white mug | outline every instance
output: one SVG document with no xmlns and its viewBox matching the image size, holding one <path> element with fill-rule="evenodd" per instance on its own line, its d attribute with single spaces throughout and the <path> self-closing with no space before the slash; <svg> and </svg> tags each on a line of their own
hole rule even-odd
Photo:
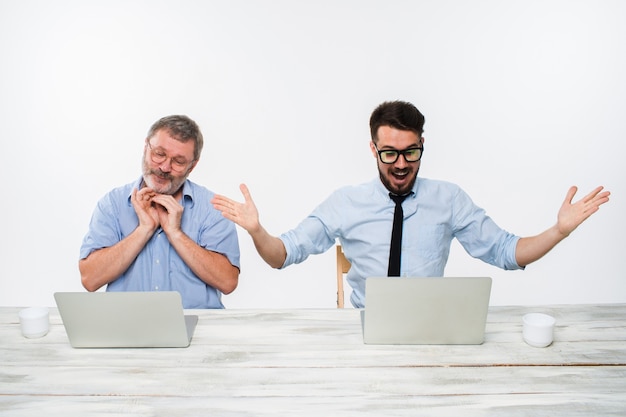
<svg viewBox="0 0 626 417">
<path fill-rule="evenodd" d="M 536 347 L 548 347 L 553 341 L 553 331 L 555 323 L 554 317 L 541 313 L 530 313 L 523 316 L 523 337 L 525 342 L 531 346 Z"/>
<path fill-rule="evenodd" d="M 32 307 L 24 309 L 19 312 L 19 319 L 23 336 L 27 338 L 37 338 L 45 336 L 49 330 L 49 312 L 47 308 L 41 307 Z"/>
</svg>

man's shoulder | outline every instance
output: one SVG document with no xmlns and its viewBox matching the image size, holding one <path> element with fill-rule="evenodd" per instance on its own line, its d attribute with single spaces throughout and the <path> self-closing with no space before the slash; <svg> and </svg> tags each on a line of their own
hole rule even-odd
<svg viewBox="0 0 626 417">
<path fill-rule="evenodd" d="M 343 207 L 347 206 L 351 207 L 358 206 L 369 206 L 374 202 L 384 201 L 388 195 L 379 179 L 375 179 L 364 183 L 343 186 L 334 190 L 322 204 L 323 205 L 327 205 Z"/>
<path fill-rule="evenodd" d="M 134 181 L 132 182 L 118 186 L 112 189 L 105 194 L 104 198 L 112 199 L 114 200 L 122 198 L 128 198 L 131 194 L 132 190 L 139 187 L 139 181 Z"/>
<path fill-rule="evenodd" d="M 380 180 L 376 178 L 369 181 L 357 184 L 346 185 L 342 186 L 335 190 L 335 192 L 340 193 L 354 194 L 355 193 L 369 193 L 376 189 L 379 186 Z"/>
<path fill-rule="evenodd" d="M 424 178 L 419 177 L 414 190 L 417 197 L 438 200 L 445 200 L 454 199 L 462 195 L 467 195 L 458 184 L 444 180 Z"/>
<path fill-rule="evenodd" d="M 195 200 L 209 201 L 214 197 L 215 193 L 204 186 L 194 182 L 190 180 L 186 180 L 184 186 L 184 193 L 191 196 Z"/>
<path fill-rule="evenodd" d="M 417 184 L 418 187 L 432 188 L 436 188 L 443 189 L 441 188 L 452 189 L 456 190 L 460 188 L 458 185 L 449 181 L 437 179 L 418 177 Z"/>
<path fill-rule="evenodd" d="M 338 188 L 333 191 L 329 197 L 329 199 L 341 199 L 339 200 L 347 199 L 352 200 L 370 196 L 374 193 L 376 189 L 375 185 L 373 181 L 369 181 L 369 182 L 357 184 L 345 185 Z"/>
</svg>

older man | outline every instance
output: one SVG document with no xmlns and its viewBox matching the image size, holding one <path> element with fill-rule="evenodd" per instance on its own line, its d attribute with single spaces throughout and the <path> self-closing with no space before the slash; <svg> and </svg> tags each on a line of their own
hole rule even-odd
<svg viewBox="0 0 626 417">
<path fill-rule="evenodd" d="M 179 291 L 185 308 L 223 308 L 220 295 L 232 292 L 238 284 L 240 251 L 234 224 L 222 216 L 210 203 L 214 193 L 186 179 L 199 161 L 203 145 L 203 137 L 197 123 L 185 116 L 167 116 L 154 123 L 145 140 L 142 177 L 134 182 L 112 190 L 98 202 L 80 250 L 79 268 L 83 286 L 90 291 L 95 291 L 107 284 L 107 291 Z"/>
</svg>

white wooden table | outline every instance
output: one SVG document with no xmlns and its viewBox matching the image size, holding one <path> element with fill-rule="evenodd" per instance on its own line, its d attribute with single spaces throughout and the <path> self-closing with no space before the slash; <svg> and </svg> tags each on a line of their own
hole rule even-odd
<svg viewBox="0 0 626 417">
<path fill-rule="evenodd" d="M 626 416 L 626 304 L 529 307 L 491 307 L 488 319 L 485 344 L 475 346 L 375 346 L 362 344 L 359 310 L 254 310 L 192 311 L 200 317 L 191 346 L 183 349 L 72 349 L 56 309 L 52 309 L 50 334 L 37 340 L 21 337 L 17 315 L 19 308 L 0 308 L 0 416 L 290 416 L 482 416 Z M 531 311 L 545 312 L 556 316 L 555 342 L 549 348 L 533 348 L 522 342 L 521 317 Z"/>
</svg>

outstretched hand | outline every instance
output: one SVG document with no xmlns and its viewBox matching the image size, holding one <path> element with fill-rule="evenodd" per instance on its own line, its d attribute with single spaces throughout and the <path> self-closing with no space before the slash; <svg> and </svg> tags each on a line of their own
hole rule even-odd
<svg viewBox="0 0 626 417">
<path fill-rule="evenodd" d="M 610 192 L 601 190 L 605 187 L 599 186 L 580 200 L 574 203 L 572 203 L 574 197 L 578 190 L 577 186 L 572 186 L 568 191 L 565 199 L 558 213 L 557 227 L 560 233 L 567 236 L 573 232 L 577 227 L 594 213 L 599 210 L 599 206 L 609 201 Z"/>
<path fill-rule="evenodd" d="M 243 228 L 251 234 L 260 228 L 258 211 L 251 196 L 248 188 L 245 184 L 241 184 L 239 187 L 244 198 L 244 203 L 240 203 L 221 195 L 216 195 L 211 201 L 214 207 L 221 212 L 224 217 L 232 221 Z"/>
</svg>

